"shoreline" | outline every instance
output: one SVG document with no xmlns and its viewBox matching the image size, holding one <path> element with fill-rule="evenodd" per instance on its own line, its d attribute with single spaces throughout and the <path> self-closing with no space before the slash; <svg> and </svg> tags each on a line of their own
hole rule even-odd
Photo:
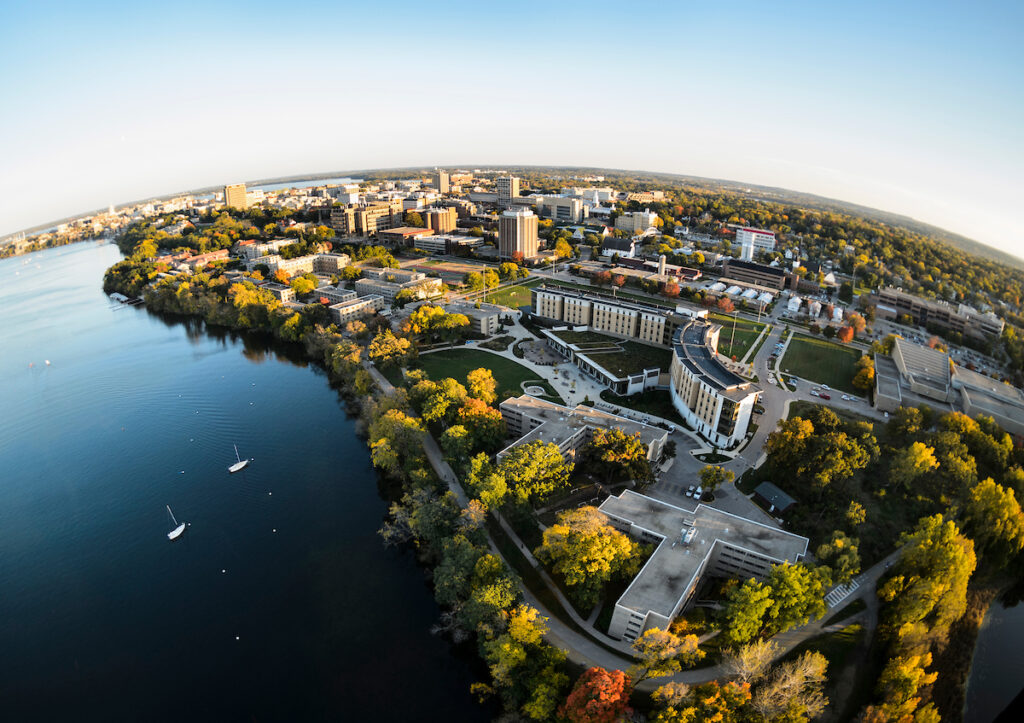
<svg viewBox="0 0 1024 723">
<path fill-rule="evenodd" d="M 961 722 L 965 719 L 967 689 L 973 667 L 979 633 L 990 608 L 1000 592 L 999 587 L 985 586 L 968 590 L 967 610 L 951 627 L 948 640 L 943 650 L 935 655 L 932 668 L 939 675 L 932 687 L 931 697 L 942 720 L 951 723 Z"/>
</svg>

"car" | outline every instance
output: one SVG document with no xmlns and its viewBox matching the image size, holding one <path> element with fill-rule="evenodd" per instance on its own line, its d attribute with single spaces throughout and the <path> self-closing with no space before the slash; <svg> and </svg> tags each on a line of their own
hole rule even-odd
<svg viewBox="0 0 1024 723">
<path fill-rule="evenodd" d="M 698 486 L 695 491 L 694 494 L 694 498 L 699 500 L 702 498 L 703 490 L 702 492 L 702 487 Z"/>
<path fill-rule="evenodd" d="M 693 497 L 696 490 L 696 488 L 694 485 L 690 485 L 687 490 L 686 492 L 686 496 L 691 498 Z"/>
<path fill-rule="evenodd" d="M 845 401 L 850 401 L 851 397 L 843 393 L 842 398 Z"/>
<path fill-rule="evenodd" d="M 831 399 L 831 396 L 829 394 L 825 393 L 821 393 L 820 396 L 822 399 L 829 400 Z"/>
<path fill-rule="evenodd" d="M 811 390 L 810 394 L 815 397 L 819 397 L 821 396 L 819 392 L 815 390 Z"/>
<path fill-rule="evenodd" d="M 889 414 L 888 412 L 884 412 L 884 416 L 887 420 L 889 418 Z"/>
<path fill-rule="evenodd" d="M 828 385 L 824 384 L 822 384 L 821 387 L 822 389 L 830 391 L 830 387 Z"/>
</svg>

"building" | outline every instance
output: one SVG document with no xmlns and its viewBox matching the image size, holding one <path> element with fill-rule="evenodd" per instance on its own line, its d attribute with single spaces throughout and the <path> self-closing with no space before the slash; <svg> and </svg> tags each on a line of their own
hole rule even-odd
<svg viewBox="0 0 1024 723">
<path fill-rule="evenodd" d="M 951 360 L 948 353 L 913 343 L 897 338 L 893 345 L 892 358 L 902 378 L 903 385 L 914 393 L 927 398 L 942 402 L 952 402 Z"/>
<path fill-rule="evenodd" d="M 206 265 L 215 261 L 228 260 L 228 249 L 221 249 L 219 250 L 193 256 L 184 260 L 193 270 L 201 268 Z"/>
<path fill-rule="evenodd" d="M 339 304 L 357 298 L 357 295 L 355 291 L 343 288 L 339 285 L 335 286 L 325 286 L 316 288 L 313 293 L 321 298 L 327 299 L 330 304 Z"/>
<path fill-rule="evenodd" d="M 437 170 L 433 176 L 433 184 L 438 193 L 443 194 L 448 194 L 450 191 L 450 178 L 448 172 L 441 170 Z"/>
<path fill-rule="evenodd" d="M 797 289 L 799 285 L 799 277 L 794 273 L 780 268 L 732 258 L 726 258 L 723 262 L 722 278 L 748 284 L 760 286 L 775 290 L 781 290 L 786 288 Z"/>
<path fill-rule="evenodd" d="M 766 481 L 758 485 L 754 491 L 754 498 L 761 504 L 768 509 L 769 513 L 774 514 L 783 514 L 796 504 L 796 501 L 789 495 L 781 489 L 772 483 Z"/>
<path fill-rule="evenodd" d="M 583 223 L 589 216 L 589 206 L 579 198 L 545 195 L 532 197 L 537 205 L 539 215 L 549 217 L 558 222 L 567 223 Z"/>
<path fill-rule="evenodd" d="M 234 208 L 245 211 L 248 207 L 248 200 L 245 183 L 226 185 L 223 190 L 224 196 L 224 202 L 225 206 Z"/>
<path fill-rule="evenodd" d="M 501 206 L 506 208 L 512 205 L 512 199 L 520 197 L 520 178 L 512 176 L 502 176 L 495 179 L 494 184 L 496 195 L 496 202 Z"/>
<path fill-rule="evenodd" d="M 398 269 L 364 269 L 362 278 L 355 281 L 355 290 L 359 297 L 378 295 L 384 298 L 388 305 L 392 305 L 399 293 L 405 290 L 411 290 L 417 299 L 423 300 L 442 293 L 442 281 L 437 278 L 428 278 L 423 273 Z"/>
<path fill-rule="evenodd" d="M 601 256 L 610 257 L 617 255 L 620 259 L 625 258 L 634 258 L 638 251 L 640 245 L 639 240 L 635 237 L 621 238 L 610 236 L 604 239 L 601 249 Z"/>
<path fill-rule="evenodd" d="M 639 234 L 654 226 L 658 215 L 649 210 L 624 213 L 615 219 L 615 228 L 629 232 L 633 234 Z"/>
<path fill-rule="evenodd" d="M 879 291 L 874 297 L 877 318 L 897 321 L 900 316 L 909 316 L 914 324 L 941 332 L 951 332 L 983 340 L 987 337 L 997 337 L 1002 334 L 1005 325 L 1004 321 L 991 312 L 982 313 L 962 303 L 955 307 L 947 302 L 921 298 L 890 287 Z"/>
<path fill-rule="evenodd" d="M 420 236 L 414 240 L 414 248 L 436 254 L 467 255 L 471 249 L 477 248 L 483 244 L 483 239 L 479 237 L 449 234 L 442 235 Z"/>
<path fill-rule="evenodd" d="M 755 251 L 766 252 L 774 251 L 776 243 L 775 233 L 767 230 L 743 227 L 738 227 L 735 232 L 735 241 L 741 248 L 741 260 L 752 261 Z"/>
<path fill-rule="evenodd" d="M 379 231 L 403 226 L 403 204 L 401 198 L 380 202 L 374 202 L 360 205 L 354 204 L 331 209 L 330 223 L 333 229 L 342 237 L 363 236 L 367 237 L 376 235 Z"/>
<path fill-rule="evenodd" d="M 477 208 L 475 204 L 468 200 L 464 199 L 443 199 L 439 202 L 439 206 L 446 207 L 455 208 L 459 219 L 468 219 L 477 213 Z"/>
<path fill-rule="evenodd" d="M 498 332 L 500 327 L 501 307 L 490 304 L 481 304 L 478 309 L 475 304 L 450 304 L 448 308 L 449 313 L 457 313 L 465 315 L 470 321 L 469 330 L 474 333 L 486 336 L 490 336 Z"/>
<path fill-rule="evenodd" d="M 525 260 L 537 257 L 539 253 L 538 230 L 538 218 L 532 211 L 526 208 L 519 208 L 504 211 L 499 218 L 499 257 L 503 259 L 521 258 Z"/>
<path fill-rule="evenodd" d="M 369 295 L 357 298 L 349 298 L 338 303 L 333 304 L 328 307 L 331 316 L 332 322 L 339 326 L 346 324 L 350 321 L 384 310 L 388 305 L 383 297 L 376 295 Z"/>
<path fill-rule="evenodd" d="M 966 414 L 972 417 L 983 415 L 991 417 L 1006 431 L 1019 437 L 1024 437 L 1024 392 L 1008 384 L 1004 383 L 956 365 L 952 375 L 952 386 L 960 395 L 960 405 Z"/>
<path fill-rule="evenodd" d="M 276 253 L 283 247 L 296 243 L 296 239 L 286 238 L 282 238 L 263 243 L 257 243 L 250 241 L 241 241 L 238 243 L 237 252 L 240 256 L 248 260 Z"/>
<path fill-rule="evenodd" d="M 696 318 L 677 329 L 673 338 L 673 355 L 671 363 L 671 396 L 674 406 L 688 424 L 717 447 L 730 448 L 739 443 L 746 435 L 755 404 L 761 392 L 757 387 L 727 369 L 717 357 L 717 344 L 721 327 Z"/>
<path fill-rule="evenodd" d="M 261 288 L 273 294 L 277 299 L 283 303 L 291 302 L 295 300 L 295 294 L 293 289 L 289 286 L 277 283 L 270 282 L 266 282 L 261 285 Z"/>
<path fill-rule="evenodd" d="M 413 246 L 416 239 L 419 238 L 433 235 L 433 229 L 418 227 L 401 226 L 395 228 L 378 230 L 377 235 L 378 241 L 384 244 L 401 247 Z"/>
<path fill-rule="evenodd" d="M 426 210 L 423 214 L 423 218 L 426 228 L 430 229 L 437 233 L 447 233 L 455 230 L 458 220 L 458 213 L 456 207 L 446 207 L 444 208 L 431 208 Z"/>
<path fill-rule="evenodd" d="M 562 327 L 551 330 L 542 329 L 541 333 L 546 337 L 548 346 L 579 368 L 581 372 L 620 396 L 632 395 L 660 385 L 663 372 L 667 370 L 668 360 L 665 352 L 652 350 L 646 354 L 636 347 L 624 348 L 613 339 L 607 339 L 605 344 L 600 343 L 598 336 L 585 327 L 573 330 Z M 582 342 L 582 338 L 588 339 L 589 343 Z"/>
<path fill-rule="evenodd" d="M 582 405 L 571 408 L 526 395 L 516 398 L 508 398 L 498 406 L 510 436 L 518 439 L 496 455 L 499 460 L 521 445 L 536 441 L 556 444 L 565 459 L 570 460 L 574 459 L 578 451 L 589 442 L 595 429 L 618 429 L 631 436 L 638 435 L 647 450 L 648 461 L 655 462 L 661 458 L 669 431 Z"/>
<path fill-rule="evenodd" d="M 664 201 L 665 196 L 663 191 L 647 191 L 645 192 L 633 192 L 627 193 L 625 198 L 626 202 L 649 203 Z"/>
<path fill-rule="evenodd" d="M 708 576 L 735 578 L 766 578 L 774 565 L 800 562 L 807 554 L 808 539 L 701 504 L 691 511 L 627 490 L 616 497 L 610 496 L 599 507 L 615 528 L 644 543 L 657 545 L 655 551 L 616 603 L 608 631 L 611 637 L 632 642 L 650 628 L 666 629 L 694 597 L 701 581 Z"/>
</svg>

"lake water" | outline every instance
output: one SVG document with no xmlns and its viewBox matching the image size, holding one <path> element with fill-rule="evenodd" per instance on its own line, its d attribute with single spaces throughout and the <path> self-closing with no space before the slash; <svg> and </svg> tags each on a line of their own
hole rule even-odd
<svg viewBox="0 0 1024 723">
<path fill-rule="evenodd" d="M 1024 603 L 1008 608 L 995 601 L 990 608 L 979 634 L 966 697 L 966 723 L 990 723 L 1014 701 L 1024 688 Z M 1024 710 L 1019 709 L 1006 720 L 1024 720 Z"/>
<path fill-rule="evenodd" d="M 439 612 L 412 554 L 384 548 L 376 534 L 386 511 L 365 446 L 322 372 L 256 340 L 208 333 L 202 324 L 160 319 L 143 309 L 110 304 L 100 289 L 103 270 L 120 258 L 115 246 L 84 243 L 0 262 L 0 720 L 201 720 L 238 721 L 359 720 L 486 720 L 491 716 L 468 694 L 480 662 L 428 633 Z M 191 526 L 179 541 L 169 542 L 166 505 Z M 242 473 L 228 475 L 234 444 L 254 462 Z"/>
<path fill-rule="evenodd" d="M 342 185 L 346 184 L 359 183 L 361 179 L 354 179 L 346 177 L 332 178 L 312 180 L 301 180 L 289 182 L 249 186 L 249 189 L 261 189 L 265 191 L 273 191 L 291 188 L 297 189 L 330 185 Z"/>
</svg>

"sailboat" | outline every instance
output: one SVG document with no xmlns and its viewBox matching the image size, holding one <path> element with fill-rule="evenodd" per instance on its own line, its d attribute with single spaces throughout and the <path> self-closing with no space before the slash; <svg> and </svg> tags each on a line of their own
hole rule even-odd
<svg viewBox="0 0 1024 723">
<path fill-rule="evenodd" d="M 232 464 L 229 468 L 229 473 L 234 473 L 243 469 L 248 465 L 250 460 L 241 460 L 237 449 L 237 445 L 233 445 L 236 453 L 236 463 Z"/>
<path fill-rule="evenodd" d="M 186 528 L 186 522 L 178 523 L 172 512 L 168 504 L 167 506 L 167 510 L 175 526 L 167 535 L 169 540 L 175 540 L 182 535 Z"/>
</svg>

